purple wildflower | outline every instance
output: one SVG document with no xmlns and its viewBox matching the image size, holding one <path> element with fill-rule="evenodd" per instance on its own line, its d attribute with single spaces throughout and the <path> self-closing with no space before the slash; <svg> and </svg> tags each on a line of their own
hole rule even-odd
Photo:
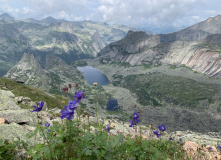
<svg viewBox="0 0 221 160">
<path fill-rule="evenodd" d="M 74 119 L 74 111 L 77 107 L 77 105 L 78 103 L 74 101 L 70 101 L 69 104 L 69 105 L 64 106 L 64 108 L 61 112 L 61 117 L 60 115 L 61 119 L 67 118 L 65 119 L 69 120 Z"/>
<path fill-rule="evenodd" d="M 79 91 L 78 92 L 77 91 L 73 97 L 77 99 L 77 103 L 80 103 L 81 99 L 84 99 L 85 98 L 85 94 L 83 93 L 86 91 L 81 91 L 83 92 Z"/>
<path fill-rule="evenodd" d="M 171 141 L 174 139 L 171 137 L 168 139 Z"/>
<path fill-rule="evenodd" d="M 212 147 L 211 146 L 207 149 L 212 150 Z"/>
<path fill-rule="evenodd" d="M 133 121 L 134 119 L 135 123 L 139 123 L 140 122 L 140 118 L 139 120 L 140 115 L 136 113 L 133 113 Z"/>
<path fill-rule="evenodd" d="M 152 132 L 157 135 L 157 137 L 158 139 L 161 135 L 158 130 Z"/>
<path fill-rule="evenodd" d="M 77 104 L 79 104 L 75 101 L 71 101 L 70 99 L 69 104 L 69 109 L 73 110 L 77 108 Z"/>
<path fill-rule="evenodd" d="M 136 125 L 135 122 L 130 120 L 131 125 L 130 123 L 129 127 L 134 127 Z"/>
<path fill-rule="evenodd" d="M 46 122 L 48 123 L 45 123 L 45 126 L 48 127 L 50 126 L 50 123 Z"/>
<path fill-rule="evenodd" d="M 163 125 L 158 126 L 159 130 L 164 131 L 166 130 L 166 126 L 162 124 Z"/>
<path fill-rule="evenodd" d="M 42 100 L 40 104 L 39 102 L 37 106 L 34 105 L 33 107 L 36 109 L 31 112 L 40 112 L 42 109 L 44 105 L 44 102 Z"/>
<path fill-rule="evenodd" d="M 132 121 L 130 120 L 131 125 L 130 123 L 129 127 L 134 127 L 136 125 L 138 125 L 136 124 L 140 122 L 139 116 L 140 118 L 140 115 L 136 113 L 133 113 L 133 120 Z"/>
<path fill-rule="evenodd" d="M 109 125 L 110 124 L 106 125 L 104 129 L 108 131 L 109 134 L 110 129 Z"/>
<path fill-rule="evenodd" d="M 217 146 L 219 150 L 221 150 L 221 146 L 219 145 Z"/>
</svg>

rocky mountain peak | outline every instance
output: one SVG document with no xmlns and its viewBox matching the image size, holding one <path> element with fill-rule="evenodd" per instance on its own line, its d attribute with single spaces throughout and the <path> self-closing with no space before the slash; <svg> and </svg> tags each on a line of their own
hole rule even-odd
<svg viewBox="0 0 221 160">
<path fill-rule="evenodd" d="M 130 30 L 129 30 L 127 34 L 127 37 L 131 37 L 134 33 L 134 31 Z"/>
<path fill-rule="evenodd" d="M 38 69 L 42 70 L 41 66 L 40 65 L 36 59 L 34 58 L 33 54 L 24 53 L 22 58 L 17 65 L 17 67 L 18 67 L 23 70 L 28 70 L 33 68 L 38 70 Z"/>
<path fill-rule="evenodd" d="M 23 57 L 22 58 L 13 68 L 8 71 L 6 75 L 4 75 L 4 77 L 19 81 L 25 82 L 25 84 L 31 84 L 34 82 L 32 81 L 39 82 L 40 85 L 47 77 L 45 71 L 43 70 L 38 62 L 33 55 L 33 54 L 24 53 Z M 37 85 L 36 87 L 38 87 Z"/>
<path fill-rule="evenodd" d="M 54 18 L 50 16 L 45 18 L 41 21 L 50 22 L 54 22 L 58 21 Z"/>
<path fill-rule="evenodd" d="M 4 13 L 0 15 L 0 18 L 7 21 L 11 21 L 15 19 L 8 14 L 6 13 Z"/>
</svg>

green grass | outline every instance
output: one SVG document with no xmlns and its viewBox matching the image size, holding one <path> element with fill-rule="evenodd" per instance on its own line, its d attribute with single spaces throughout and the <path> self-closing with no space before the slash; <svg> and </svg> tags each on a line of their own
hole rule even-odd
<svg viewBox="0 0 221 160">
<path fill-rule="evenodd" d="M 139 103 L 143 105 L 148 105 L 153 104 L 153 106 L 162 106 L 166 103 L 171 103 L 175 105 L 180 105 L 180 106 L 193 109 L 196 108 L 200 100 L 208 100 L 210 104 L 214 102 L 214 97 L 218 92 L 218 85 L 214 85 L 203 83 L 198 82 L 187 78 L 175 76 L 171 76 L 160 73 L 154 73 L 146 75 L 147 74 L 134 75 L 130 75 L 124 78 L 118 79 L 112 83 L 116 86 L 120 86 L 129 89 L 133 93 L 135 93 L 138 98 Z"/>
<path fill-rule="evenodd" d="M 18 96 L 29 97 L 32 101 L 37 102 L 41 101 L 42 100 L 48 104 L 48 109 L 52 109 L 56 107 L 63 109 L 62 99 L 61 96 L 58 96 L 54 97 L 50 96 L 43 91 L 42 90 L 21 84 L 17 83 L 10 79 L 6 78 L 0 78 L 0 89 L 5 90 L 10 90 L 16 97 Z M 29 106 L 25 105 L 20 106 L 26 108 Z M 7 88 L 3 88 L 6 86 L 7 86 Z M 59 98 L 59 99 L 56 98 L 60 97 Z"/>
</svg>

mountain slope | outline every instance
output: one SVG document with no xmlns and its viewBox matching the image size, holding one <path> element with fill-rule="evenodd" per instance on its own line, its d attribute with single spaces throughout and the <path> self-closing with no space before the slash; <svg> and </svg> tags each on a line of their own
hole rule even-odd
<svg viewBox="0 0 221 160">
<path fill-rule="evenodd" d="M 169 42 L 178 40 L 191 41 L 197 41 L 204 38 L 209 35 L 214 34 L 221 33 L 221 15 L 217 15 L 216 17 L 212 17 L 207 19 L 207 20 L 200 22 L 194 25 L 180 31 L 168 34 L 163 34 L 159 35 L 161 38 L 161 42 Z"/>
<path fill-rule="evenodd" d="M 209 75 L 213 77 L 221 77 L 221 43 L 220 38 L 221 40 L 221 34 L 212 34 L 197 42 L 191 42 L 189 43 L 181 41 L 173 42 L 170 47 L 170 52 L 160 61 L 164 64 L 171 64 L 179 66 L 184 65 L 194 70 L 195 71 L 203 73 Z M 178 46 L 183 46 L 181 47 L 176 47 Z"/>
</svg>

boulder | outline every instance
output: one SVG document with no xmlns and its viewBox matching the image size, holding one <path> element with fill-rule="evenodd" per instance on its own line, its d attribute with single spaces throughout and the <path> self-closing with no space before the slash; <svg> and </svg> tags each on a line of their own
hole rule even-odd
<svg viewBox="0 0 221 160">
<path fill-rule="evenodd" d="M 198 147 L 199 147 L 197 143 L 190 141 L 188 141 L 184 144 L 183 149 L 188 150 L 190 150 L 197 151 Z"/>
<path fill-rule="evenodd" d="M 34 125 L 35 124 L 36 126 L 36 123 L 33 124 L 33 122 L 37 122 L 37 117 L 36 113 L 34 113 L 28 110 L 6 110 L 4 111 L 0 111 L 0 117 L 4 117 L 5 121 L 9 124 L 15 122 L 13 123 L 22 124 L 30 124 Z"/>
<path fill-rule="evenodd" d="M 28 97 L 23 97 L 22 100 L 22 104 L 29 105 L 30 105 L 31 101 L 32 100 Z"/>
<path fill-rule="evenodd" d="M 0 127 L 0 139 L 7 140 L 5 139 L 11 140 L 15 140 L 19 138 L 22 140 L 23 140 L 31 145 L 34 145 L 35 143 L 36 142 L 43 142 L 39 139 L 41 139 L 40 136 L 36 136 L 36 141 L 35 141 L 34 137 L 30 138 L 26 138 L 26 134 L 30 133 L 30 131 L 29 131 L 22 126 L 16 123 L 12 123 L 10 124 L 1 124 Z"/>
<path fill-rule="evenodd" d="M 17 105 L 16 104 L 11 98 L 12 97 L 13 99 L 14 95 L 11 91 L 8 91 L 0 90 L 0 111 L 9 110 L 20 110 L 21 108 Z"/>
</svg>

